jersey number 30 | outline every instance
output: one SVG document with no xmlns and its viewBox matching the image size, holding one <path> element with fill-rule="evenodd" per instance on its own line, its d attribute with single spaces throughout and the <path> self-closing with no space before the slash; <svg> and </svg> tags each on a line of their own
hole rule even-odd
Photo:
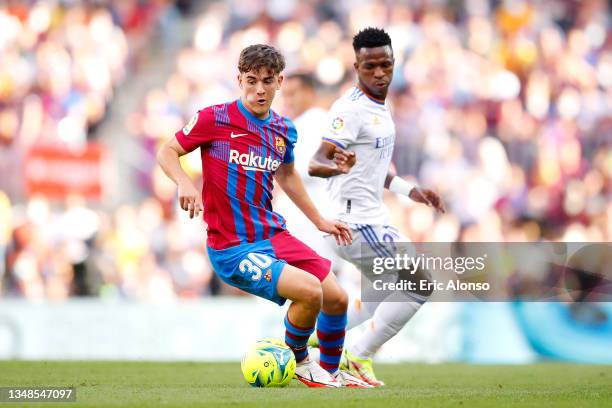
<svg viewBox="0 0 612 408">
<path fill-rule="evenodd" d="M 269 267 L 272 263 L 272 259 L 266 255 L 258 253 L 249 253 L 246 258 L 241 261 L 239 265 L 239 270 L 244 274 L 251 274 L 251 280 L 256 281 L 260 279 L 262 275 L 262 269 Z"/>
</svg>

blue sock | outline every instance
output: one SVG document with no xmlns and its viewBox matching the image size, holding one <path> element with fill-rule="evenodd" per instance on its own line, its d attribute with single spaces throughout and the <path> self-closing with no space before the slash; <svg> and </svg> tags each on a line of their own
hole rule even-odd
<svg viewBox="0 0 612 408">
<path fill-rule="evenodd" d="M 297 326 L 290 322 L 287 314 L 285 317 L 284 321 L 286 329 L 285 336 L 285 342 L 292 350 L 298 363 L 305 359 L 308 356 L 307 343 L 310 336 L 314 331 L 314 327 L 306 328 Z"/>
<path fill-rule="evenodd" d="M 320 358 L 320 365 L 325 369 L 331 373 L 337 371 L 342 353 L 343 349 L 345 334 L 345 330 L 347 323 L 347 314 L 336 315 L 332 315 L 320 312 L 317 322 L 317 334 L 319 342 Z"/>
</svg>

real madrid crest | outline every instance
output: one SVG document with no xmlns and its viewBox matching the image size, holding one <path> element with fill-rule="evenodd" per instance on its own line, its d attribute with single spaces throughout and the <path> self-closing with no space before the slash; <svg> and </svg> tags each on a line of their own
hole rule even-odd
<svg viewBox="0 0 612 408">
<path fill-rule="evenodd" d="M 282 155 L 284 155 L 286 150 L 286 146 L 285 141 L 281 136 L 276 136 L 275 139 L 275 147 L 278 152 Z"/>
</svg>

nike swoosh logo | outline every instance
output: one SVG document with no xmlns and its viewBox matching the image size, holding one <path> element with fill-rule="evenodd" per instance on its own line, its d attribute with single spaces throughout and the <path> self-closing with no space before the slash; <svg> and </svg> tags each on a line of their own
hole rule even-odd
<svg viewBox="0 0 612 408">
<path fill-rule="evenodd" d="M 230 136 L 232 137 L 230 138 L 235 138 L 243 136 L 247 136 L 248 134 L 245 133 L 241 134 L 235 134 L 232 132 Z"/>
</svg>

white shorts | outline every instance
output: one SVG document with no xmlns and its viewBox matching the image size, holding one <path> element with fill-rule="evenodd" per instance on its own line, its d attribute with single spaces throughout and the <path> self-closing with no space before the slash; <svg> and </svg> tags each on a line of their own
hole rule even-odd
<svg viewBox="0 0 612 408">
<path fill-rule="evenodd" d="M 395 248 L 395 243 L 402 243 L 411 242 L 408 238 L 401 234 L 398 229 L 389 225 L 349 224 L 353 233 L 353 241 L 351 245 L 347 246 L 338 246 L 335 242 L 334 238 L 330 236 L 326 237 L 328 241 L 335 249 L 338 255 L 343 259 L 354 264 L 357 268 L 361 268 L 361 263 L 364 257 L 374 256 L 375 257 L 394 257 L 395 255 L 391 249 Z"/>
<path fill-rule="evenodd" d="M 409 256 L 413 256 L 417 253 L 412 245 L 406 246 L 405 244 L 411 242 L 408 238 L 403 235 L 398 229 L 390 225 L 350 224 L 353 234 L 353 241 L 351 245 L 347 246 L 338 246 L 333 236 L 326 236 L 325 238 L 328 244 L 334 249 L 338 256 L 354 265 L 364 277 L 372 271 L 363 271 L 361 266 L 365 263 L 370 263 L 369 259 L 377 257 L 388 258 L 394 258 L 398 253 L 401 254 L 407 251 Z M 395 270 L 389 270 L 380 275 L 380 279 L 386 282 L 393 282 L 397 281 L 400 272 Z M 427 300 L 427 296 L 420 294 L 410 293 L 410 299 L 419 303 L 423 303 Z M 403 294 L 400 299 L 404 299 L 407 294 Z M 397 242 L 404 244 L 396 247 Z M 365 285 L 362 289 L 366 289 Z"/>
</svg>

